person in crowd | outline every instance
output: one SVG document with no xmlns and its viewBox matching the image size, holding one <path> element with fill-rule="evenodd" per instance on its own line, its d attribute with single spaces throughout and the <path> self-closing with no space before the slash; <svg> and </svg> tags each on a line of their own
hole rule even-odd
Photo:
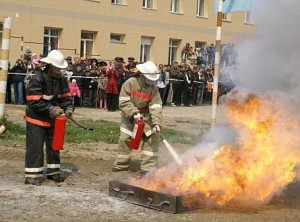
<svg viewBox="0 0 300 222">
<path fill-rule="evenodd" d="M 119 100 L 119 107 L 121 111 L 121 117 L 120 136 L 118 146 L 118 154 L 112 169 L 115 172 L 128 170 L 131 160 L 131 151 L 129 147 L 130 141 L 134 127 L 134 121 L 142 118 L 146 124 L 142 141 L 142 146 L 141 148 L 142 152 L 140 169 L 142 174 L 146 173 L 157 166 L 158 156 L 158 151 L 160 139 L 158 133 L 160 133 L 160 127 L 162 116 L 162 103 L 156 84 L 159 77 L 159 72 L 157 67 L 151 60 L 145 63 L 137 65 L 138 73 L 124 83 L 121 89 Z"/>
<path fill-rule="evenodd" d="M 199 70 L 200 70 L 198 66 L 194 66 L 192 70 L 191 79 L 192 77 L 192 91 L 191 96 L 192 94 L 191 100 L 191 104 L 194 105 L 198 105 L 198 93 L 200 86 L 200 84 L 202 84 L 200 81 L 200 74 Z"/>
<path fill-rule="evenodd" d="M 74 69 L 75 71 L 74 64 L 72 62 L 72 57 L 71 56 L 67 56 L 66 58 L 67 64 L 68 62 L 68 67 L 66 69 L 71 72 L 71 70 L 73 74 Z"/>
<path fill-rule="evenodd" d="M 136 71 L 136 66 L 135 59 L 132 57 L 128 57 L 128 65 L 125 66 L 125 72 L 124 81 L 128 80 Z"/>
<path fill-rule="evenodd" d="M 114 112 L 115 111 L 118 109 L 118 98 L 119 94 L 118 85 L 118 81 L 119 73 L 116 68 L 114 63 L 112 63 L 110 67 L 107 67 L 106 74 L 108 80 L 105 92 L 107 96 L 107 105 L 108 111 Z"/>
<path fill-rule="evenodd" d="M 186 43 L 181 52 L 181 61 L 182 63 L 186 63 L 187 60 L 190 53 L 190 44 L 188 43 Z"/>
<path fill-rule="evenodd" d="M 13 73 L 12 82 L 13 80 L 13 86 L 15 98 L 15 104 L 25 104 L 24 97 L 24 92 L 25 88 L 24 81 L 27 70 L 27 64 L 28 64 L 27 60 L 23 59 L 17 59 L 15 64 L 14 65 L 10 70 L 11 73 Z"/>
<path fill-rule="evenodd" d="M 26 109 L 25 117 L 26 121 L 26 143 L 25 166 L 25 184 L 39 185 L 43 182 L 44 162 L 43 145 L 46 144 L 47 167 L 46 171 L 47 179 L 57 182 L 63 182 L 65 179 L 60 171 L 60 152 L 52 149 L 52 143 L 54 127 L 54 121 L 56 117 L 64 113 L 65 113 L 67 117 L 72 117 L 73 109 L 71 102 L 71 94 L 69 89 L 67 79 L 61 74 L 61 69 L 65 69 L 68 65 L 64 58 L 63 54 L 57 50 L 51 50 L 47 56 L 47 57 L 40 60 L 46 64 L 46 66 L 38 71 L 30 80 L 27 90 L 27 99 L 28 103 Z"/>
<path fill-rule="evenodd" d="M 76 79 L 71 79 L 73 80 L 69 83 L 69 87 L 72 97 L 72 105 L 74 108 L 80 104 L 80 99 L 81 95 L 80 90 L 77 84 Z"/>
<path fill-rule="evenodd" d="M 100 68 L 100 76 L 98 80 L 98 88 L 99 104 L 99 108 L 102 109 L 106 109 L 107 107 L 107 95 L 105 91 L 106 89 L 108 80 L 106 76 L 106 72 L 105 69 L 107 65 L 107 63 L 103 61 L 102 61 L 98 64 Z"/>
<path fill-rule="evenodd" d="M 183 86 L 182 93 L 182 102 L 184 106 L 193 106 L 191 100 L 192 100 L 191 96 L 192 92 L 192 72 L 191 68 L 187 65 L 186 65 L 183 71 L 184 76 L 184 80 L 182 86 Z"/>
<path fill-rule="evenodd" d="M 75 70 L 77 65 L 80 64 L 80 58 L 78 57 L 74 57 L 74 64 L 73 62 L 74 68 L 74 72 Z"/>
<path fill-rule="evenodd" d="M 171 105 L 172 107 L 176 107 L 176 106 L 181 104 L 182 87 L 184 78 L 183 71 L 183 67 L 181 64 L 179 67 L 178 62 L 174 62 L 174 63 L 170 70 L 170 78 L 172 86 L 172 93 L 173 93 Z"/>
<path fill-rule="evenodd" d="M 121 57 L 116 57 L 114 60 L 114 68 L 117 72 L 118 76 L 117 80 L 118 86 L 118 90 L 120 93 L 120 90 L 125 80 L 125 74 L 124 63 L 124 59 Z"/>
<path fill-rule="evenodd" d="M 91 68 L 96 67 L 97 67 L 98 62 L 96 58 L 92 58 L 91 61 L 91 66 L 90 64 Z"/>
<path fill-rule="evenodd" d="M 33 53 L 31 57 L 31 59 L 30 68 L 34 71 L 37 66 L 38 64 L 39 66 L 39 60 L 37 56 L 37 54 Z"/>
<path fill-rule="evenodd" d="M 212 72 L 212 68 L 207 68 L 205 72 L 204 73 L 205 89 L 203 97 L 204 103 L 205 104 L 210 104 L 212 102 L 213 86 L 213 82 L 214 78 Z"/>
<path fill-rule="evenodd" d="M 208 65 L 214 65 L 215 55 L 215 48 L 214 44 L 212 44 L 208 47 L 207 51 L 208 55 Z"/>
<path fill-rule="evenodd" d="M 165 77 L 165 81 L 164 82 L 166 86 L 164 92 L 164 96 L 162 100 L 164 106 L 165 105 L 166 105 L 168 99 L 170 87 L 170 82 L 169 78 L 170 80 L 169 73 L 169 66 L 167 65 L 163 65 L 162 69 L 161 73 L 162 72 Z"/>
<path fill-rule="evenodd" d="M 69 83 L 70 80 L 71 82 L 71 78 L 73 75 L 73 65 L 68 64 L 67 68 L 65 69 L 64 74 L 66 77 Z"/>
<path fill-rule="evenodd" d="M 80 56 L 80 62 L 79 63 L 81 67 L 81 69 L 85 72 L 87 64 L 86 59 L 86 58 L 82 56 L 81 58 Z"/>
<path fill-rule="evenodd" d="M 97 80 L 99 76 L 96 71 L 98 70 L 97 66 L 95 66 L 91 68 L 89 76 L 90 78 L 86 79 L 88 80 L 88 89 L 89 107 L 92 108 L 96 108 L 97 106 L 97 100 L 98 84 Z"/>
<path fill-rule="evenodd" d="M 5 103 L 8 104 L 12 103 L 12 98 L 11 87 L 13 83 L 13 76 L 12 74 L 8 74 L 6 86 L 6 96 Z M 8 63 L 8 70 L 10 70 L 10 63 Z M 1 71 L 1 67 L 0 65 L 0 69 Z"/>
<path fill-rule="evenodd" d="M 76 66 L 75 64 L 75 71 L 73 73 L 71 80 L 74 79 L 76 79 L 77 84 L 80 90 L 81 98 L 80 102 L 80 106 L 84 105 L 83 104 L 83 100 L 85 99 L 81 97 L 84 97 L 85 80 L 85 78 L 84 80 L 85 74 L 82 69 L 80 65 L 81 64 L 77 64 Z"/>
<path fill-rule="evenodd" d="M 166 73 L 163 68 L 161 69 L 159 69 L 159 79 L 158 79 L 156 84 L 158 88 L 160 96 L 161 96 L 161 100 L 163 101 L 166 87 L 165 81 L 166 79 Z"/>
</svg>

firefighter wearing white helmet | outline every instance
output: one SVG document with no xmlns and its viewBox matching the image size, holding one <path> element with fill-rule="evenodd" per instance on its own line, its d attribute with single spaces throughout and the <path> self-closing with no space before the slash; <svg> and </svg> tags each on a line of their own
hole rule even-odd
<svg viewBox="0 0 300 222">
<path fill-rule="evenodd" d="M 71 104 L 71 94 L 69 90 L 67 79 L 62 75 L 61 70 L 67 67 L 67 63 L 64 58 L 63 54 L 57 50 L 52 50 L 47 56 L 39 61 L 44 62 L 44 67 L 40 68 L 30 80 L 28 85 L 26 94 L 27 104 L 25 117 L 26 121 L 26 143 L 25 166 L 25 184 L 41 185 L 44 179 L 43 177 L 44 167 L 44 155 L 43 150 L 44 142 L 46 145 L 47 166 L 46 171 L 47 178 L 56 182 L 63 182 L 65 178 L 60 173 L 60 156 L 59 151 L 52 150 L 52 141 L 55 117 L 64 113 L 70 117 L 72 116 L 73 108 Z"/>
<path fill-rule="evenodd" d="M 146 123 L 141 143 L 141 159 L 142 157 L 140 168 L 142 173 L 146 173 L 157 165 L 158 157 L 158 151 L 160 139 L 158 134 L 155 132 L 160 132 L 160 127 L 162 115 L 162 103 L 156 83 L 159 77 L 159 71 L 156 65 L 151 60 L 145 63 L 137 65 L 138 73 L 136 73 L 123 84 L 119 98 L 119 107 L 121 111 L 121 117 L 120 136 L 118 146 L 118 154 L 113 166 L 113 171 L 125 171 L 129 169 L 131 158 L 131 151 L 129 146 L 134 126 L 134 121 L 138 119 L 142 118 Z"/>
</svg>

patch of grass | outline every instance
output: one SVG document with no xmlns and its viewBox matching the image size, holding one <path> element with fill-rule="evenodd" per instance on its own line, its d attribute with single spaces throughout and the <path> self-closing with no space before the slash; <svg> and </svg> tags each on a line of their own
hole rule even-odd
<svg viewBox="0 0 300 222">
<path fill-rule="evenodd" d="M 104 142 L 110 144 L 117 144 L 119 137 L 119 125 L 118 123 L 103 121 L 80 121 L 80 124 L 84 126 L 89 128 L 93 128 L 93 131 L 86 130 L 79 127 L 73 123 L 67 125 L 65 141 L 68 143 L 78 143 L 99 142 Z"/>
<path fill-rule="evenodd" d="M 6 131 L 2 134 L 0 136 L 0 142 L 6 145 L 10 144 L 15 145 L 24 145 L 25 143 L 25 127 L 22 126 L 18 124 L 16 124 L 10 121 L 6 121 L 5 127 L 6 125 Z"/>
<path fill-rule="evenodd" d="M 73 123 L 69 122 L 67 123 L 65 139 L 65 143 L 83 143 L 102 142 L 110 144 L 117 144 L 119 139 L 120 132 L 119 131 L 120 126 L 119 123 L 105 121 L 101 120 L 97 121 L 90 121 L 86 120 L 84 121 L 79 121 L 80 124 L 84 126 L 89 128 L 93 128 L 93 131 L 86 130 L 79 127 Z M 10 145 L 25 146 L 25 128 L 8 120 L 6 125 L 7 129 L 6 132 L 0 135 L 0 142 L 4 144 Z M 191 135 L 187 133 L 179 131 L 173 129 L 163 128 L 162 132 L 162 136 L 171 143 L 192 144 L 190 145 L 196 144 L 199 140 L 198 136 Z"/>
<path fill-rule="evenodd" d="M 119 123 L 110 122 L 104 121 L 83 121 L 79 123 L 86 127 L 95 129 L 92 131 L 84 130 L 73 124 L 68 125 L 67 129 L 66 142 L 73 143 L 99 142 L 101 141 L 110 144 L 117 144 L 119 137 L 119 130 L 120 126 Z M 193 145 L 199 142 L 199 138 L 195 135 L 191 135 L 187 133 L 171 129 L 164 128 L 162 132 L 163 137 L 170 142 L 174 143 L 189 144 Z"/>
<path fill-rule="evenodd" d="M 179 131 L 173 129 L 163 128 L 162 131 L 162 135 L 168 142 L 173 143 L 177 143 L 194 145 L 198 143 L 200 139 L 199 136 L 189 134 L 185 132 Z"/>
</svg>

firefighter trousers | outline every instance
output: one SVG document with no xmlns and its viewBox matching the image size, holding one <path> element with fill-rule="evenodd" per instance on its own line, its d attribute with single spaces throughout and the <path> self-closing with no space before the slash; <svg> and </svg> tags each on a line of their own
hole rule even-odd
<svg viewBox="0 0 300 222">
<path fill-rule="evenodd" d="M 43 177 L 44 169 L 44 152 L 43 150 L 44 146 L 44 142 L 46 145 L 46 152 L 47 168 L 46 175 L 52 175 L 59 174 L 60 170 L 60 155 L 59 151 L 55 151 L 52 149 L 53 127 L 47 128 L 35 125 L 28 122 L 26 124 L 26 143 L 25 166 L 25 177 L 30 178 L 36 178 Z"/>
<path fill-rule="evenodd" d="M 160 139 L 158 133 L 150 133 L 151 129 L 152 128 L 146 127 L 142 138 L 141 145 L 141 162 L 140 169 L 143 171 L 148 171 L 157 166 L 158 160 L 158 155 Z M 129 167 L 131 159 L 131 151 L 129 147 L 130 142 L 133 129 L 134 125 L 133 126 L 133 121 L 127 118 L 122 118 L 121 123 L 121 129 L 120 136 L 118 144 L 118 154 L 113 167 L 120 170 L 127 170 Z"/>
</svg>

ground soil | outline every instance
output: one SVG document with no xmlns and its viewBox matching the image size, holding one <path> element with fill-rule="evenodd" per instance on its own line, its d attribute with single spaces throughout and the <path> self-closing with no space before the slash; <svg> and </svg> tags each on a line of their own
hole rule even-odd
<svg viewBox="0 0 300 222">
<path fill-rule="evenodd" d="M 58 184 L 47 180 L 40 186 L 24 185 L 24 158 L 25 148 L 14 144 L 8 146 L 0 145 L 0 221 L 164 221 L 168 222 L 177 221 L 300 221 L 300 184 L 293 184 L 282 197 L 268 205 L 253 209 L 237 208 L 215 208 L 209 207 L 178 214 L 173 214 L 149 209 L 144 207 L 131 204 L 108 195 L 109 181 L 119 178 L 126 178 L 130 176 L 139 176 L 139 172 L 111 172 L 112 164 L 116 156 L 117 146 L 103 143 L 73 144 L 67 144 L 61 154 L 62 170 L 68 177 L 64 183 Z M 199 135 L 208 129 L 211 110 L 210 106 L 198 107 L 164 107 L 163 112 L 164 117 L 162 125 L 169 128 L 178 129 Z M 75 111 L 76 119 L 106 120 L 118 122 L 120 112 L 109 112 L 105 110 L 80 108 Z M 6 105 L 6 110 L 9 120 L 19 124 L 24 125 L 23 115 L 25 106 Z M 164 164 L 171 160 L 170 154 L 162 146 L 160 150 L 160 163 Z M 179 153 L 183 152 L 190 147 L 179 142 L 172 144 Z M 217 114 L 218 123 L 226 122 L 223 109 L 219 106 Z M 133 164 L 138 166 L 139 154 L 135 152 Z"/>
</svg>

